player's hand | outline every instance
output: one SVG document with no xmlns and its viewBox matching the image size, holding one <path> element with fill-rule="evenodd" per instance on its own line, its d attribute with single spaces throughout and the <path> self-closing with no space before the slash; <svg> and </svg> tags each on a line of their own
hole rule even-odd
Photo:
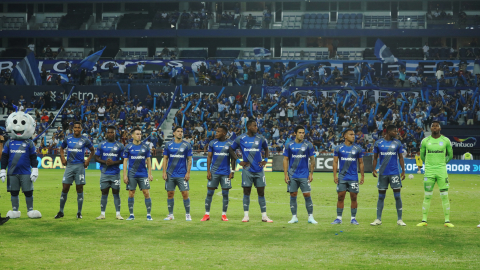
<svg viewBox="0 0 480 270">
<path fill-rule="evenodd" d="M 259 166 L 262 168 L 266 166 L 267 162 L 265 161 L 261 161 L 263 162 L 259 162 Z"/>
<path fill-rule="evenodd" d="M 285 183 L 289 184 L 290 180 L 288 175 L 285 175 Z"/>
<path fill-rule="evenodd" d="M 338 176 L 336 175 L 334 175 L 334 183 L 337 184 L 338 184 L 339 180 L 338 181 Z"/>
<path fill-rule="evenodd" d="M 372 171 L 373 177 L 377 178 L 377 174 L 375 169 Z"/>
<path fill-rule="evenodd" d="M 189 181 L 190 177 L 190 173 L 187 172 L 185 176 L 185 181 Z"/>
<path fill-rule="evenodd" d="M 33 183 L 37 180 L 38 176 L 38 168 L 32 168 L 32 172 L 30 178 Z"/>
<path fill-rule="evenodd" d="M 234 172 L 231 172 L 229 176 L 229 180 L 233 179 L 234 177 Z"/>
<path fill-rule="evenodd" d="M 65 158 L 61 158 L 61 161 L 63 166 L 67 166 L 67 160 L 66 162 Z"/>
<path fill-rule="evenodd" d="M 0 178 L 4 184 L 6 177 L 6 169 L 5 171 L 4 169 L 0 171 Z"/>
<path fill-rule="evenodd" d="M 405 171 L 402 171 L 401 176 L 401 177 L 402 182 L 405 178 Z"/>
<path fill-rule="evenodd" d="M 313 175 L 311 172 L 308 177 L 308 181 L 310 184 L 313 180 Z"/>
<path fill-rule="evenodd" d="M 124 176 L 123 179 L 124 183 L 128 185 L 129 182 L 128 177 L 129 176 Z"/>
<path fill-rule="evenodd" d="M 207 174 L 207 178 L 209 182 L 212 178 L 212 176 L 211 171 L 208 171 Z"/>
<path fill-rule="evenodd" d="M 245 161 L 243 161 L 239 163 L 239 165 L 245 168 L 245 167 L 249 167 L 250 165 L 250 163 Z"/>
<path fill-rule="evenodd" d="M 148 177 L 148 179 L 150 182 L 153 181 L 153 177 L 152 174 L 149 174 Z"/>
<path fill-rule="evenodd" d="M 362 174 L 360 181 L 360 185 L 363 185 L 364 181 L 364 177 Z"/>
<path fill-rule="evenodd" d="M 89 165 L 89 161 L 87 159 L 84 163 L 84 168 L 87 169 Z"/>
<path fill-rule="evenodd" d="M 165 181 L 167 180 L 167 174 L 165 171 L 162 176 Z"/>
<path fill-rule="evenodd" d="M 106 165 L 109 166 L 113 165 L 113 162 L 110 158 L 106 160 Z"/>
</svg>

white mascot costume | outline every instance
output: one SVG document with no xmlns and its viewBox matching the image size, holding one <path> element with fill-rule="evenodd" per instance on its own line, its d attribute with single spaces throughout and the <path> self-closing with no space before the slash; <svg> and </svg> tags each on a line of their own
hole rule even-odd
<svg viewBox="0 0 480 270">
<path fill-rule="evenodd" d="M 31 139 L 35 131 L 36 123 L 32 117 L 25 112 L 15 112 L 9 115 L 6 121 L 6 131 L 9 137 L 8 141 L 5 144 L 2 152 L 0 178 L 4 183 L 7 178 L 7 191 L 11 193 L 12 210 L 7 213 L 7 217 L 12 218 L 18 218 L 22 215 L 19 209 L 19 199 L 20 187 L 25 196 L 27 208 L 27 216 L 30 218 L 42 218 L 41 214 L 38 210 L 33 210 L 33 183 L 38 179 L 38 164 L 35 146 Z M 8 173 L 6 170 L 8 166 Z"/>
</svg>

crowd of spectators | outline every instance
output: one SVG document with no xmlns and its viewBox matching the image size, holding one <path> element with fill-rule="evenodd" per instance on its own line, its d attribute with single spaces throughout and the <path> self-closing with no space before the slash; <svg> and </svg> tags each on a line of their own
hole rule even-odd
<svg viewBox="0 0 480 270">
<path fill-rule="evenodd" d="M 106 130 L 107 126 L 115 126 L 117 130 L 117 138 L 125 145 L 131 142 L 130 129 L 137 127 L 142 129 L 143 138 L 150 145 L 152 153 L 156 153 L 157 149 L 163 144 L 164 136 L 160 124 L 171 101 L 167 94 L 163 93 L 157 97 L 155 111 L 153 107 L 153 99 L 149 94 L 144 100 L 140 100 L 136 95 L 129 99 L 127 95 L 119 95 L 104 93 L 100 96 L 96 95 L 81 101 L 74 94 L 59 115 L 55 122 L 53 112 L 59 109 L 64 102 L 65 93 L 47 91 L 43 97 L 32 96 L 29 101 L 22 96 L 17 100 L 9 99 L 7 94 L 0 99 L 0 113 L 7 115 L 13 112 L 16 105 L 20 111 L 25 111 L 28 107 L 34 112 L 33 116 L 36 121 L 36 134 L 41 134 L 50 124 L 50 128 L 37 141 L 38 153 L 49 154 L 58 154 L 61 143 L 66 136 L 73 133 L 73 125 L 75 121 L 82 121 L 83 135 L 87 137 L 96 145 L 105 139 Z"/>
<path fill-rule="evenodd" d="M 359 145 L 367 152 L 372 152 L 375 142 L 382 137 L 388 125 L 393 124 L 398 128 L 398 138 L 403 144 L 408 156 L 412 156 L 419 151 L 420 144 L 432 121 L 439 121 L 443 125 L 480 125 L 480 106 L 475 103 L 471 93 L 462 95 L 454 92 L 437 93 L 433 91 L 427 94 L 428 102 L 413 94 L 406 94 L 406 101 L 400 93 L 392 93 L 385 96 L 380 100 L 377 107 L 373 91 L 369 91 L 365 97 L 359 92 L 359 100 L 364 100 L 358 104 L 357 98 L 353 96 L 345 103 L 346 92 L 324 96 L 315 97 L 314 94 L 290 96 L 283 96 L 278 93 L 266 95 L 263 99 L 254 93 L 251 97 L 252 111 L 246 102 L 248 98 L 245 93 L 239 92 L 236 96 L 232 94 L 219 97 L 213 95 L 200 97 L 196 94 L 184 100 L 176 116 L 176 123 L 172 128 L 183 123 L 185 139 L 191 143 L 195 151 L 204 153 L 207 145 L 213 139 L 216 128 L 223 124 L 229 129 L 228 137 L 232 140 L 245 131 L 245 122 L 252 118 L 257 120 L 258 132 L 266 138 L 271 152 L 275 154 L 281 153 L 284 144 L 293 139 L 293 130 L 296 125 L 304 125 L 307 131 L 306 139 L 312 142 L 317 153 L 331 153 L 334 147 L 342 142 L 340 133 L 347 128 L 353 128 L 356 134 L 355 143 Z M 185 111 L 187 103 L 196 104 L 202 98 L 198 107 L 192 106 Z M 278 105 L 270 113 L 266 113 L 280 98 Z M 378 112 L 370 116 L 371 110 Z M 402 111 L 402 102 L 406 102 Z"/>
</svg>

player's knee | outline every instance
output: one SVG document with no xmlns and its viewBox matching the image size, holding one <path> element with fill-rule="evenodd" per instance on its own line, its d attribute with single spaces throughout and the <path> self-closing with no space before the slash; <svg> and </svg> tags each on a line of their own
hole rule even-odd
<svg viewBox="0 0 480 270">
<path fill-rule="evenodd" d="M 107 188 L 106 189 L 102 189 L 102 191 L 101 189 L 102 195 L 107 195 L 107 197 L 109 193 L 109 189 Z"/>
<path fill-rule="evenodd" d="M 149 190 L 146 189 L 142 190 L 142 191 L 146 199 L 147 198 L 148 199 L 150 197 L 149 192 Z"/>
<path fill-rule="evenodd" d="M 244 188 L 244 195 L 249 196 L 250 196 L 251 192 L 251 188 Z"/>
<path fill-rule="evenodd" d="M 25 197 L 32 197 L 33 195 L 33 191 L 26 191 L 28 192 L 24 192 Z"/>
<path fill-rule="evenodd" d="M 291 197 L 297 197 L 298 193 L 299 192 L 292 192 L 290 193 Z"/>
<path fill-rule="evenodd" d="M 257 192 L 258 196 L 263 197 L 264 197 L 264 190 L 263 189 L 261 190 L 257 190 Z"/>
<path fill-rule="evenodd" d="M 77 193 L 83 193 L 83 185 L 78 185 L 80 186 L 76 186 L 76 189 Z"/>
<path fill-rule="evenodd" d="M 174 196 L 174 191 L 168 191 L 167 193 L 168 199 L 172 199 Z"/>
<path fill-rule="evenodd" d="M 209 196 L 213 196 L 215 191 L 210 189 L 208 189 L 207 194 Z M 223 194 L 223 191 L 222 192 Z"/>
<path fill-rule="evenodd" d="M 356 202 L 357 200 L 357 194 L 353 193 L 351 193 L 350 196 L 350 198 L 352 202 Z"/>
<path fill-rule="evenodd" d="M 182 194 L 183 199 L 185 200 L 189 198 L 189 194 L 188 191 L 183 191 Z"/>
<path fill-rule="evenodd" d="M 342 201 L 340 202 L 344 201 L 345 197 L 345 194 L 338 194 L 338 201 Z"/>
<path fill-rule="evenodd" d="M 117 195 L 120 193 L 120 189 L 112 189 L 112 194 Z"/>
<path fill-rule="evenodd" d="M 448 192 L 448 189 L 441 189 L 440 192 Z"/>
<path fill-rule="evenodd" d="M 222 195 L 224 196 L 228 196 L 229 194 L 229 190 L 228 189 L 224 189 L 223 191 L 222 189 Z"/>
<path fill-rule="evenodd" d="M 310 192 L 307 192 L 303 193 L 304 198 L 307 198 L 311 196 Z"/>
<path fill-rule="evenodd" d="M 19 195 L 19 191 L 10 191 L 12 197 L 20 196 Z"/>
</svg>

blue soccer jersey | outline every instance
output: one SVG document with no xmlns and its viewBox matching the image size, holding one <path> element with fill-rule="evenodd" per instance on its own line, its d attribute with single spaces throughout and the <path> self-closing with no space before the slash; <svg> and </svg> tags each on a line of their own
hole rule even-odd
<svg viewBox="0 0 480 270">
<path fill-rule="evenodd" d="M 380 158 L 380 162 L 379 175 L 399 175 L 398 156 L 400 153 L 401 155 L 403 151 L 403 147 L 400 141 L 395 139 L 388 141 L 382 138 L 375 143 L 374 149 L 374 153 L 378 154 Z"/>
<path fill-rule="evenodd" d="M 101 160 L 105 160 L 110 159 L 113 161 L 117 161 L 121 160 L 123 154 L 124 146 L 119 142 L 112 142 L 104 141 L 97 147 L 95 155 L 99 156 Z M 108 166 L 105 164 L 100 164 L 101 170 L 102 173 L 108 175 L 115 175 L 119 174 L 120 170 L 120 164 Z"/>
<path fill-rule="evenodd" d="M 229 149 L 233 142 L 230 140 L 220 141 L 217 139 L 210 141 L 208 148 L 208 152 L 213 153 L 211 167 L 210 169 L 212 174 L 226 175 L 230 175 L 230 158 Z"/>
<path fill-rule="evenodd" d="M 93 146 L 92 145 L 91 141 L 87 138 L 83 136 L 78 137 L 80 138 L 74 138 L 73 134 L 66 137 L 61 146 L 64 149 L 68 148 L 67 149 L 67 164 L 77 164 L 84 163 L 85 159 L 85 149 L 89 149 Z"/>
<path fill-rule="evenodd" d="M 283 155 L 289 158 L 289 165 L 288 174 L 293 178 L 308 178 L 309 174 L 309 158 L 314 155 L 314 148 L 312 144 L 308 141 L 304 141 L 300 143 L 297 143 L 293 140 L 286 144 L 284 148 Z"/>
<path fill-rule="evenodd" d="M 169 142 L 164 149 L 163 155 L 168 157 L 167 174 L 171 177 L 185 177 L 187 170 L 187 157 L 192 156 L 192 148 L 190 143 L 183 141 L 181 143 L 177 143 L 176 144 L 174 140 Z"/>
<path fill-rule="evenodd" d="M 6 154 L 8 157 L 8 175 L 31 175 L 31 165 L 30 156 L 35 155 L 36 160 L 36 149 L 34 143 L 30 140 L 8 140 L 5 144 L 3 150 L 3 154 Z"/>
<path fill-rule="evenodd" d="M 338 157 L 339 163 L 339 172 L 338 179 L 345 181 L 358 181 L 357 161 L 363 157 L 363 150 L 359 145 L 354 145 L 348 146 L 343 143 L 336 147 L 334 151 L 334 156 Z"/>
<path fill-rule="evenodd" d="M 146 159 L 151 157 L 150 151 L 148 145 L 144 144 L 135 145 L 134 143 L 129 143 L 125 148 L 123 152 L 123 158 L 128 158 L 128 177 L 136 177 L 141 178 L 148 177 L 148 171 L 146 165 Z"/>
<path fill-rule="evenodd" d="M 250 137 L 245 133 L 236 138 L 236 139 L 231 146 L 233 150 L 240 148 L 242 155 L 243 161 L 249 162 L 251 164 L 247 171 L 254 172 L 262 172 L 263 168 L 259 164 L 262 160 L 261 151 L 268 148 L 267 142 L 263 136 L 258 134 L 252 137 Z"/>
</svg>

